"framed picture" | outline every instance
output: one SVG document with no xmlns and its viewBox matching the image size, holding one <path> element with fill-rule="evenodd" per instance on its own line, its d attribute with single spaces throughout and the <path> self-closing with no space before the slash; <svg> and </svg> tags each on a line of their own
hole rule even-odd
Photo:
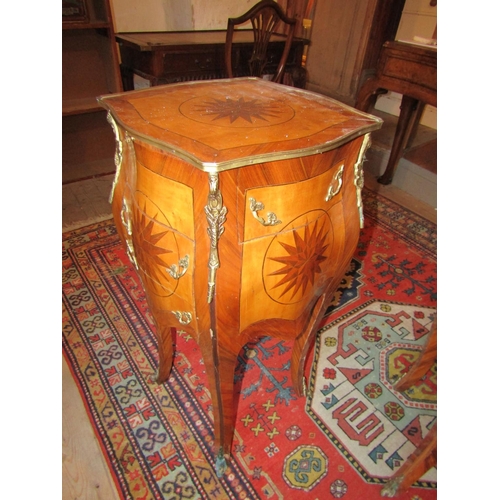
<svg viewBox="0 0 500 500">
<path fill-rule="evenodd" d="M 62 0 L 62 22 L 88 22 L 89 20 L 86 4 L 85 0 Z"/>
</svg>

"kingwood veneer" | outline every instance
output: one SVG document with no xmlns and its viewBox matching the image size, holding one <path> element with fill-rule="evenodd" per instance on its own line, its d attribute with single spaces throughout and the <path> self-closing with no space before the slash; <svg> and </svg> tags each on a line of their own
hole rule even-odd
<svg viewBox="0 0 500 500">
<path fill-rule="evenodd" d="M 238 354 L 245 344 L 265 335 L 294 341 L 291 364 L 293 386 L 299 395 L 304 395 L 304 366 L 307 353 L 322 317 L 352 258 L 363 222 L 361 192 L 363 185 L 362 161 L 369 142 L 369 132 L 381 127 L 381 120 L 317 94 L 253 78 L 205 81 L 164 86 L 98 98 L 100 103 L 109 110 L 108 117 L 117 137 L 116 176 L 111 197 L 114 217 L 129 256 L 139 272 L 156 325 L 159 353 L 158 383 L 168 378 L 173 359 L 172 330 L 181 328 L 194 337 L 200 346 L 209 379 L 215 419 L 215 453 L 223 464 L 223 455 L 230 454 L 235 418 L 234 371 Z"/>
</svg>

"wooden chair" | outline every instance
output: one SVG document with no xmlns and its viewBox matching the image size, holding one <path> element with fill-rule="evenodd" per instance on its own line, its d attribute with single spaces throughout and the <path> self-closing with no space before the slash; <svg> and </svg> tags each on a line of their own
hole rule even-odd
<svg viewBox="0 0 500 500">
<path fill-rule="evenodd" d="M 404 492 L 416 481 L 431 468 L 437 466 L 437 422 L 431 429 L 415 451 L 409 456 L 407 460 L 401 468 L 386 484 L 381 492 L 381 496 L 390 497 L 394 497 Z M 424 376 L 437 360 L 437 318 L 433 323 L 427 344 L 420 357 L 410 369 L 408 373 L 395 384 L 394 388 L 401 392 L 410 388 Z"/>
<path fill-rule="evenodd" d="M 271 79 L 273 82 L 282 83 L 283 79 L 285 66 L 290 50 L 292 42 L 296 20 L 287 17 L 279 5 L 273 0 L 261 0 L 248 11 L 240 17 L 228 19 L 227 31 L 225 49 L 225 60 L 226 70 L 229 78 L 233 78 L 237 76 L 246 76 L 248 75 L 235 75 L 233 69 L 233 40 L 235 27 L 251 21 L 254 37 L 254 42 L 253 49 L 248 61 L 249 69 L 249 76 L 261 77 L 265 74 L 266 66 L 268 62 L 267 51 L 268 42 L 273 34 L 276 34 L 275 29 L 279 22 L 283 22 L 286 28 L 285 41 L 283 51 L 276 70 Z"/>
</svg>

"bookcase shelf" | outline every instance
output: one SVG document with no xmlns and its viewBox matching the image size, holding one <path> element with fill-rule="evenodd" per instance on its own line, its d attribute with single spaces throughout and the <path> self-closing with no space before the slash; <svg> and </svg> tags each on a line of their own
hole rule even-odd
<svg viewBox="0 0 500 500">
<path fill-rule="evenodd" d="M 101 160 L 113 160 L 114 148 L 114 138 L 111 127 L 106 123 L 106 114 L 98 104 L 96 98 L 100 95 L 119 92 L 123 90 L 120 73 L 118 54 L 109 0 L 86 0 L 86 8 L 87 18 L 83 21 L 74 21 L 63 19 L 62 26 L 62 145 L 63 169 L 68 169 L 75 165 Z"/>
</svg>

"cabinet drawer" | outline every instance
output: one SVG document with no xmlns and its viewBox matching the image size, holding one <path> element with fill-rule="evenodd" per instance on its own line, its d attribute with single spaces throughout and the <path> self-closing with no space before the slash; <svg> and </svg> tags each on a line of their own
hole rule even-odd
<svg viewBox="0 0 500 500">
<path fill-rule="evenodd" d="M 329 211 L 317 210 L 300 215 L 296 220 L 295 230 L 285 229 L 277 234 L 248 241 L 243 244 L 243 264 L 241 276 L 240 325 L 242 329 L 260 320 L 268 318 L 280 318 L 290 320 L 296 320 L 311 301 L 322 293 L 329 279 L 337 272 L 338 263 L 344 248 L 345 236 L 345 223 L 342 204 L 334 204 Z"/>
<path fill-rule="evenodd" d="M 387 58 L 383 67 L 383 75 L 387 77 L 411 83 L 417 82 L 422 86 L 435 91 L 437 90 L 437 70 L 435 66 L 429 65 L 422 61 L 414 61 L 395 56 L 387 57 Z"/>
<path fill-rule="evenodd" d="M 271 235 L 284 230 L 291 230 L 297 227 L 293 222 L 297 220 L 297 224 L 304 224 L 304 220 L 300 216 L 309 212 L 311 218 L 307 219 L 307 223 L 312 222 L 322 211 L 327 212 L 342 199 L 343 184 L 345 175 L 345 162 L 341 160 L 334 163 L 330 169 L 322 174 L 301 182 L 290 184 L 261 187 L 247 190 L 245 197 L 245 218 L 243 236 L 244 241 Z"/>
<path fill-rule="evenodd" d="M 136 202 L 144 212 L 158 223 L 171 228 L 188 238 L 194 241 L 194 224 L 193 193 L 191 188 L 181 183 L 160 175 L 154 172 L 137 161 L 137 175 L 134 194 Z"/>
<path fill-rule="evenodd" d="M 182 53 L 166 53 L 162 54 L 162 76 L 167 76 L 173 74 L 183 74 L 193 72 L 212 72 L 224 70 L 224 62 L 221 51 L 215 51 L 211 48 L 206 50 L 197 50 L 196 52 Z"/>
<path fill-rule="evenodd" d="M 132 207 L 131 235 L 135 259 L 143 280 L 146 288 L 156 300 L 166 299 L 176 294 L 188 303 L 192 303 L 193 291 L 194 244 L 190 239 L 175 231 L 161 219 L 149 216 L 155 213 L 155 204 L 137 192 Z"/>
<path fill-rule="evenodd" d="M 162 309 L 172 314 L 174 323 L 175 323 L 180 327 L 189 325 L 196 328 L 196 320 L 195 305 L 193 301 L 187 301 L 175 294 L 169 298 L 167 306 L 169 306 Z"/>
</svg>

